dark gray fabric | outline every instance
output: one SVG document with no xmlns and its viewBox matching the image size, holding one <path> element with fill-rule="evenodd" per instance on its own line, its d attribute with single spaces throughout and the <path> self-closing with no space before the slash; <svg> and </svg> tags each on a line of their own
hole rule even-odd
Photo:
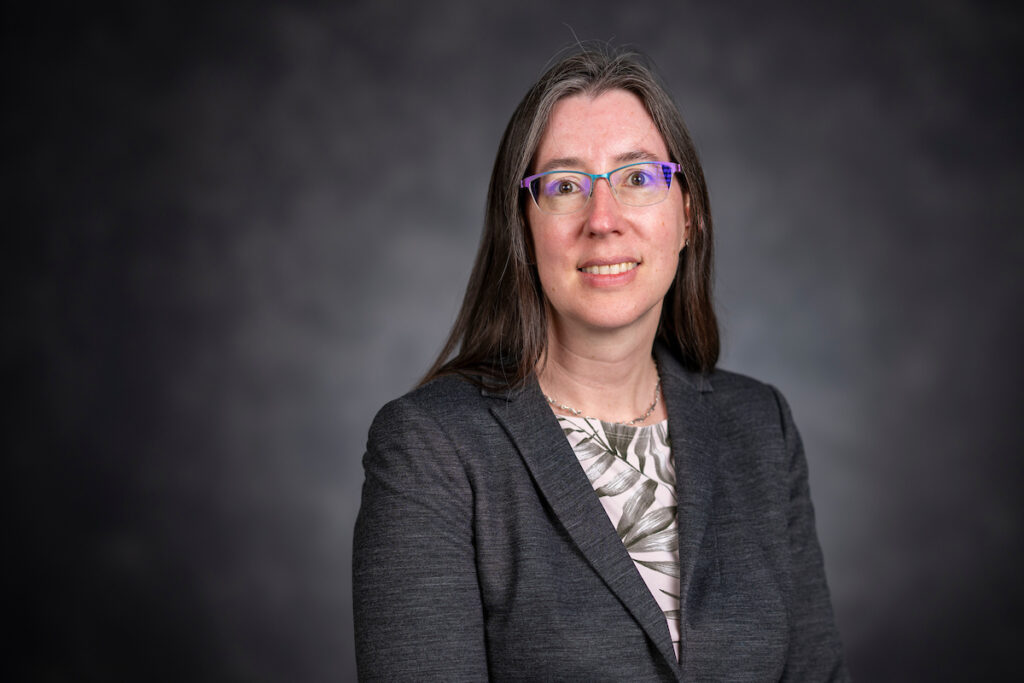
<svg viewBox="0 0 1024 683">
<path fill-rule="evenodd" d="M 704 377 L 686 372 L 670 355 L 659 349 L 658 357 L 677 472 L 683 624 L 681 662 L 676 662 L 664 617 L 626 552 L 534 380 L 519 391 L 491 394 L 459 378 L 439 379 L 383 407 L 369 434 L 362 504 L 355 528 L 353 578 L 357 660 L 361 680 L 529 680 L 848 681 L 825 580 L 801 443 L 784 399 L 771 387 L 723 370 Z"/>
</svg>

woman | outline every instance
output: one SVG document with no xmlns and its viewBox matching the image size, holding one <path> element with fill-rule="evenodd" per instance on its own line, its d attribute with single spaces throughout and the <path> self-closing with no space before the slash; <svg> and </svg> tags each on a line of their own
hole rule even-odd
<svg viewBox="0 0 1024 683">
<path fill-rule="evenodd" d="M 513 115 L 500 146 L 489 190 L 484 235 L 459 316 L 443 352 L 418 389 L 382 408 L 369 432 L 362 505 L 356 527 L 353 573 L 357 658 L 363 680 L 637 680 L 818 681 L 847 679 L 816 538 L 802 446 L 785 401 L 772 387 L 715 368 L 720 344 L 710 298 L 712 227 L 707 191 L 696 151 L 676 106 L 639 56 L 586 48 L 556 64 L 531 88 Z"/>
</svg>

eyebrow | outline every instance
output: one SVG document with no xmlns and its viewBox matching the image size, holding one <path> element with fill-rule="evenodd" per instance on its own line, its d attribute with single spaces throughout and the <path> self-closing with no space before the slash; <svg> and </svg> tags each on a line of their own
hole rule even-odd
<svg viewBox="0 0 1024 683">
<path fill-rule="evenodd" d="M 537 169 L 536 174 L 544 173 L 556 170 L 570 170 L 583 168 L 584 164 L 580 158 L 576 157 L 561 157 L 552 159 Z M 659 159 L 652 153 L 646 150 L 640 149 L 636 149 L 619 155 L 613 158 L 617 165 L 625 165 L 633 162 L 646 161 L 655 161 Z"/>
</svg>

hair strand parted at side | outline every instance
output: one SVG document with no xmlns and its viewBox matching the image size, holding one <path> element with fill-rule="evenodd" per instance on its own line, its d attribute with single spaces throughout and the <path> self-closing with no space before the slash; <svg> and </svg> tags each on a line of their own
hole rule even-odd
<svg viewBox="0 0 1024 683">
<path fill-rule="evenodd" d="M 525 193 L 520 193 L 519 182 L 528 172 L 555 102 L 576 94 L 596 95 L 620 88 L 638 95 L 662 135 L 673 161 L 680 164 L 684 191 L 690 194 L 693 227 L 689 245 L 681 252 L 675 278 L 666 295 L 657 336 L 688 369 L 705 373 L 712 371 L 719 357 L 719 334 L 711 297 L 713 250 L 712 222 L 707 188 L 697 152 L 678 109 L 645 58 L 636 52 L 616 50 L 604 45 L 582 45 L 580 50 L 558 61 L 529 90 L 512 115 L 499 146 L 488 191 L 483 234 L 460 310 L 442 351 L 420 384 L 443 375 L 458 374 L 490 388 L 511 388 L 523 385 L 545 354 L 547 327 L 542 290 L 533 257 L 529 230 L 525 220 Z"/>
</svg>

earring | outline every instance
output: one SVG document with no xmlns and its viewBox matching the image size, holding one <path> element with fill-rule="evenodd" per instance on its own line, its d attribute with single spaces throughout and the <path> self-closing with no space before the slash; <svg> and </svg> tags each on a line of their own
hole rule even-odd
<svg viewBox="0 0 1024 683">
<path fill-rule="evenodd" d="M 688 237 L 685 241 L 684 246 L 688 246 L 690 245 L 690 241 Z"/>
</svg>

